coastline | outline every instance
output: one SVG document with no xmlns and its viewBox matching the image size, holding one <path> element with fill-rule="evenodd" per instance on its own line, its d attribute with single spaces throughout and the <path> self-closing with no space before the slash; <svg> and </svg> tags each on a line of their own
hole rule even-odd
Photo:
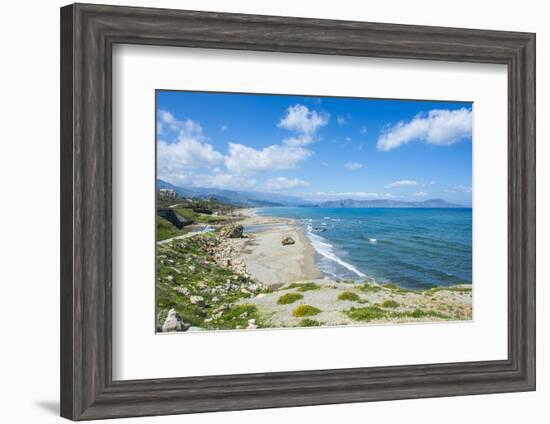
<svg viewBox="0 0 550 424">
<path fill-rule="evenodd" d="M 272 288 L 277 288 L 285 284 L 310 279 L 318 279 L 324 276 L 315 263 L 315 256 L 316 252 L 311 242 L 304 232 L 303 228 L 294 219 L 255 215 L 256 209 L 247 209 L 242 211 L 243 218 L 237 222 L 244 227 L 244 233 L 248 238 L 241 250 L 240 254 L 250 275 L 266 286 Z M 288 245 L 283 245 L 282 240 L 289 236 L 295 243 Z"/>
<path fill-rule="evenodd" d="M 169 332 L 241 329 L 276 328 L 373 324 L 389 324 L 444 321 L 466 321 L 472 319 L 472 285 L 464 284 L 415 290 L 406 289 L 392 283 L 378 284 L 367 279 L 343 281 L 323 275 L 315 261 L 318 252 L 298 221 L 292 218 L 257 215 L 257 208 L 235 210 L 209 232 L 192 232 L 185 236 L 178 236 L 158 243 L 156 300 L 157 306 L 157 331 L 163 333 Z"/>
</svg>

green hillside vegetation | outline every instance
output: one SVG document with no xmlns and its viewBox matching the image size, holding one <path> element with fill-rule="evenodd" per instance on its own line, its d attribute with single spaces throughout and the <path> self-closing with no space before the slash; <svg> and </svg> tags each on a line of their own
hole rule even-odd
<svg viewBox="0 0 550 424">
<path fill-rule="evenodd" d="M 196 212 L 193 208 L 182 208 L 176 207 L 174 209 L 177 214 L 183 217 L 191 220 L 195 222 L 203 223 L 207 224 L 216 223 L 220 223 L 226 221 L 228 218 L 224 216 L 220 216 L 203 213 Z"/>
<path fill-rule="evenodd" d="M 207 224 L 222 224 L 232 219 L 226 215 L 234 210 L 235 206 L 223 203 L 214 199 L 206 199 L 184 198 L 177 195 L 167 195 L 163 193 L 157 192 L 157 208 L 168 208 L 173 209 L 176 214 L 194 223 Z M 169 221 L 158 216 L 156 217 L 156 236 L 157 241 L 163 240 L 180 235 L 184 234 L 190 230 L 188 228 L 178 229 Z"/>
<path fill-rule="evenodd" d="M 254 319 L 259 326 L 263 324 L 256 307 L 241 301 L 266 290 L 252 279 L 236 274 L 230 270 L 217 265 L 208 253 L 219 241 L 214 233 L 210 233 L 185 239 L 176 240 L 158 247 L 157 258 L 157 282 L 156 286 L 157 326 L 162 326 L 169 310 L 174 307 L 185 322 L 192 326 L 207 329 L 229 329 L 246 328 L 249 320 Z"/>
<path fill-rule="evenodd" d="M 185 233 L 184 229 L 180 230 L 171 223 L 163 218 L 156 216 L 156 237 L 158 241 L 181 235 Z"/>
</svg>

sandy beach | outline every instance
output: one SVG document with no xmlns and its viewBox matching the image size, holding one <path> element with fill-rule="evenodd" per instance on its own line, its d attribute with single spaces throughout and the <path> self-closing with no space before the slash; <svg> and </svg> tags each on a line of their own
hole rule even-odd
<svg viewBox="0 0 550 424">
<path fill-rule="evenodd" d="M 241 252 L 245 264 L 248 271 L 255 279 L 269 287 L 276 288 L 288 283 L 310 279 L 322 278 L 322 274 L 315 265 L 315 250 L 299 225 L 293 219 L 257 216 L 254 209 L 246 209 L 240 212 L 244 217 L 239 223 L 244 226 L 247 237 Z M 295 244 L 283 245 L 282 240 L 286 237 L 291 237 Z"/>
</svg>

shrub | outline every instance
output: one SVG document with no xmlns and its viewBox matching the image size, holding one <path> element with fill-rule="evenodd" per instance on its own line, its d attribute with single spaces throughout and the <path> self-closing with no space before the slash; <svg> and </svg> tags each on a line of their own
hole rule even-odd
<svg viewBox="0 0 550 424">
<path fill-rule="evenodd" d="M 377 292 L 381 290 L 381 288 L 380 286 L 371 284 L 367 282 L 365 282 L 361 287 L 360 285 L 360 290 L 366 292 Z"/>
<path fill-rule="evenodd" d="M 303 295 L 302 295 L 298 293 L 288 293 L 283 295 L 278 299 L 277 304 L 283 305 L 288 304 L 294 303 L 296 301 L 303 299 Z"/>
<path fill-rule="evenodd" d="M 360 298 L 356 293 L 348 291 L 343 291 L 345 292 L 340 293 L 338 297 L 339 300 L 346 301 L 352 301 L 359 302 L 360 300 Z"/>
<path fill-rule="evenodd" d="M 313 306 L 309 305 L 301 305 L 299 306 L 293 310 L 293 315 L 298 318 L 302 317 L 313 316 L 318 314 L 323 311 Z"/>
<path fill-rule="evenodd" d="M 312 327 L 321 326 L 322 324 L 321 322 L 309 318 L 305 318 L 301 320 L 299 324 L 302 327 Z"/>
<path fill-rule="evenodd" d="M 396 308 L 400 306 L 399 303 L 393 300 L 387 300 L 383 302 L 381 306 L 387 308 Z"/>
<path fill-rule="evenodd" d="M 286 289 L 295 289 L 293 288 L 299 289 L 296 291 L 302 292 L 316 290 L 320 290 L 321 286 L 313 282 L 309 282 L 307 283 L 293 283 L 287 286 Z"/>
<path fill-rule="evenodd" d="M 377 319 L 383 318 L 387 316 L 387 312 L 380 308 L 376 306 L 366 306 L 368 307 L 354 308 L 354 307 L 346 311 L 345 312 L 347 316 L 354 320 L 359 321 L 371 321 Z"/>
</svg>

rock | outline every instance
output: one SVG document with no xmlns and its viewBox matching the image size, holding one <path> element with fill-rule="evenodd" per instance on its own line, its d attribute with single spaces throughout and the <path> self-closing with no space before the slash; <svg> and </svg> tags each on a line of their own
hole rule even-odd
<svg viewBox="0 0 550 424">
<path fill-rule="evenodd" d="M 181 287 L 177 286 L 179 287 L 174 287 L 174 290 L 181 294 L 185 296 L 189 296 L 190 294 L 190 290 L 185 287 Z"/>
<path fill-rule="evenodd" d="M 220 235 L 224 238 L 243 238 L 243 226 L 241 225 L 230 225 L 223 227 L 220 231 Z"/>
<path fill-rule="evenodd" d="M 205 302 L 204 303 L 204 298 L 201 296 L 191 296 L 189 299 L 192 304 L 200 306 L 204 306 Z"/>
<path fill-rule="evenodd" d="M 248 312 L 243 312 L 240 316 L 241 319 L 247 318 L 248 316 Z"/>
<path fill-rule="evenodd" d="M 281 243 L 282 243 L 283 246 L 296 244 L 293 238 L 289 236 L 287 236 L 283 238 Z"/>
<path fill-rule="evenodd" d="M 162 327 L 162 332 L 169 332 L 186 331 L 189 329 L 190 325 L 183 322 L 181 317 L 174 308 L 169 310 L 167 317 Z"/>
<path fill-rule="evenodd" d="M 249 319 L 247 329 L 256 329 L 259 327 L 256 324 L 256 323 L 255 319 Z"/>
<path fill-rule="evenodd" d="M 213 311 L 216 312 L 222 312 L 227 310 L 230 309 L 229 305 L 225 304 L 222 304 Z"/>
</svg>

